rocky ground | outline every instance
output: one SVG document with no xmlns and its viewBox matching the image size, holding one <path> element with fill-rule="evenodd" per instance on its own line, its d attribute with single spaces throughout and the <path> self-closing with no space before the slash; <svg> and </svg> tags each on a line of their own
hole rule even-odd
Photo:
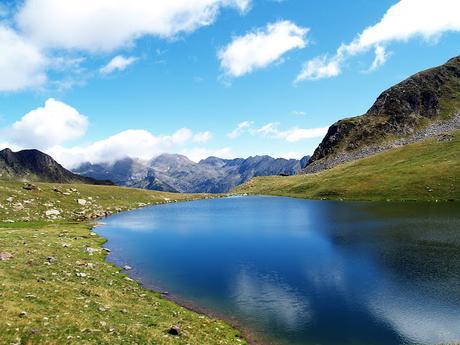
<svg viewBox="0 0 460 345">
<path fill-rule="evenodd" d="M 460 114 L 457 115 L 446 121 L 435 122 L 427 127 L 418 131 L 411 135 L 394 141 L 390 143 L 366 146 L 366 147 L 353 151 L 343 152 L 337 155 L 331 157 L 327 157 L 309 164 L 304 170 L 305 173 L 315 173 L 332 168 L 338 165 L 368 157 L 387 150 L 428 139 L 434 137 L 439 136 L 439 140 L 447 140 L 451 137 L 450 133 L 460 129 Z"/>
</svg>

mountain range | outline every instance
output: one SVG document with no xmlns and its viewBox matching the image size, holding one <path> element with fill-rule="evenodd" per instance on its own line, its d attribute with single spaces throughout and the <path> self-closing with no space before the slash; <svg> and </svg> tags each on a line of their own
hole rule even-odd
<svg viewBox="0 0 460 345">
<path fill-rule="evenodd" d="M 293 175 L 302 171 L 310 157 L 306 156 L 299 160 L 293 159 L 273 158 L 269 156 L 258 156 L 246 158 L 226 159 L 215 157 L 209 157 L 196 163 L 192 161 L 185 156 L 177 154 L 164 154 L 147 161 L 131 158 L 122 159 L 112 163 L 101 163 L 95 164 L 85 163 L 76 168 L 72 172 L 91 178 L 113 181 L 117 185 L 163 191 L 196 193 L 200 192 L 213 193 L 224 193 L 256 176 L 285 175 Z"/>
</svg>

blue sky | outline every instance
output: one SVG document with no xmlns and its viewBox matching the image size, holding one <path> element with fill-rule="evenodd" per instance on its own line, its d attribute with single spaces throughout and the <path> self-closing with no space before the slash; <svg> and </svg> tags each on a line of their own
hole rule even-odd
<svg viewBox="0 0 460 345">
<path fill-rule="evenodd" d="M 1 145 L 17 149 L 35 147 L 50 153 L 67 166 L 73 166 L 83 160 L 97 161 L 117 159 L 124 155 L 146 158 L 164 152 L 185 153 L 195 160 L 211 155 L 230 157 L 264 154 L 287 157 L 299 157 L 313 152 L 328 126 L 339 119 L 364 113 L 383 90 L 420 70 L 441 64 L 460 52 L 460 6 L 457 0 L 350 1 L 262 0 L 179 0 L 157 1 L 156 5 L 140 0 L 138 6 L 129 1 L 94 0 L 87 3 L 87 11 L 78 10 L 78 0 L 25 0 L 24 2 L 2 1 L 0 8 L 0 51 L 8 53 L 0 59 L 0 109 Z M 240 123 L 241 131 L 234 131 Z"/>
</svg>

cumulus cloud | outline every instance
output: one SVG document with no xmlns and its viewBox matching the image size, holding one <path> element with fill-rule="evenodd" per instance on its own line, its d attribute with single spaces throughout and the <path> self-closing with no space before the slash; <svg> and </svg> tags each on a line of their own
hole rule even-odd
<svg viewBox="0 0 460 345">
<path fill-rule="evenodd" d="M 328 127 L 312 128 L 307 129 L 303 128 L 299 128 L 295 127 L 287 130 L 279 130 L 279 123 L 268 123 L 260 128 L 252 129 L 249 132 L 253 135 L 260 135 L 266 137 L 281 139 L 291 143 L 307 139 L 322 137 L 327 133 Z"/>
<path fill-rule="evenodd" d="M 109 74 L 115 71 L 121 71 L 125 70 L 128 66 L 132 64 L 138 60 L 138 58 L 134 57 L 125 57 L 121 55 L 118 55 L 113 58 L 104 66 L 99 70 L 101 74 Z"/>
<path fill-rule="evenodd" d="M 230 159 L 235 157 L 234 153 L 232 152 L 231 148 L 227 147 L 222 148 L 218 149 L 211 149 L 200 147 L 194 147 L 196 148 L 185 149 L 180 152 L 194 162 L 198 162 L 203 159 L 207 158 L 211 156 L 217 157 L 225 159 Z"/>
<path fill-rule="evenodd" d="M 67 167 L 73 167 L 82 162 L 88 161 L 93 163 L 102 162 L 110 162 L 127 157 L 148 159 L 165 152 L 172 148 L 185 143 L 191 139 L 193 135 L 191 130 L 186 128 L 182 128 L 170 135 L 163 135 L 157 136 L 146 130 L 138 130 L 132 129 L 123 131 L 107 138 L 92 143 L 88 145 L 76 146 L 68 148 L 61 146 L 56 146 L 52 147 L 47 150 L 53 157 Z"/>
<path fill-rule="evenodd" d="M 232 156 L 230 148 L 216 149 L 212 150 L 194 145 L 203 144 L 211 139 L 212 135 L 209 131 L 195 133 L 187 128 L 180 128 L 171 134 L 163 135 L 156 135 L 146 130 L 132 129 L 126 130 L 106 138 L 86 144 L 73 145 L 69 147 L 65 145 L 84 136 L 88 126 L 88 119 L 74 108 L 60 101 L 50 98 L 45 103 L 43 107 L 36 108 L 11 125 L 0 130 L 1 143 L 0 148 L 8 147 L 14 150 L 29 148 L 37 148 L 49 154 L 59 162 L 68 168 L 77 167 L 80 163 L 89 161 L 93 163 L 106 162 L 112 162 L 118 159 L 128 157 L 148 159 L 166 152 L 180 152 L 189 153 L 192 159 L 198 160 L 203 158 L 207 155 L 219 155 L 226 158 Z"/>
<path fill-rule="evenodd" d="M 224 158 L 232 156 L 231 150 L 227 148 L 213 150 L 201 147 L 193 147 L 193 143 L 204 143 L 205 141 L 196 140 L 211 136 L 209 132 L 202 132 L 194 134 L 189 128 L 182 128 L 169 135 L 156 135 L 146 130 L 130 129 L 87 145 L 74 146 L 69 148 L 58 145 L 50 148 L 47 151 L 66 167 L 72 168 L 83 162 L 89 162 L 93 163 L 104 162 L 112 162 L 126 157 L 130 157 L 144 159 L 148 159 L 166 152 L 178 152 L 188 156 L 191 160 L 198 161 L 211 155 L 217 155 Z"/>
<path fill-rule="evenodd" d="M 18 145 L 23 147 L 44 149 L 54 145 L 58 145 L 81 137 L 86 132 L 88 121 L 86 117 L 78 112 L 76 109 L 60 101 L 50 98 L 45 103 L 43 107 L 40 107 L 29 112 L 5 131 L 9 140 Z"/>
<path fill-rule="evenodd" d="M 289 21 L 277 21 L 279 22 L 268 24 L 264 29 L 258 29 L 243 36 L 235 37 L 232 42 L 218 52 L 218 57 L 220 61 L 221 67 L 226 75 L 232 77 L 239 77 L 251 72 L 256 69 L 260 69 L 266 67 L 272 63 L 278 61 L 287 52 L 296 48 L 304 48 L 307 43 L 306 35 L 310 29 L 300 27 Z"/>
<path fill-rule="evenodd" d="M 204 131 L 206 132 L 200 132 L 194 135 L 193 138 L 193 142 L 200 143 L 205 143 L 212 139 L 212 133 L 208 131 Z"/>
<path fill-rule="evenodd" d="M 301 128 L 295 127 L 285 130 L 279 130 L 279 123 L 268 123 L 260 127 L 253 127 L 253 122 L 246 121 L 239 124 L 233 131 L 228 134 L 229 138 L 234 138 L 246 133 L 247 133 L 253 136 L 258 136 L 278 139 L 282 139 L 291 143 L 303 140 L 323 137 L 327 133 L 328 127 L 310 128 Z"/>
<path fill-rule="evenodd" d="M 118 48 L 132 44 L 139 36 L 150 35 L 166 38 L 174 37 L 179 34 L 192 32 L 200 27 L 212 24 L 222 8 L 229 7 L 244 12 L 250 7 L 250 0 L 176 0 L 161 1 L 141 0 L 132 1 L 115 0 L 26 0 L 17 16 L 18 27 L 35 42 L 41 46 L 45 47 L 91 51 L 112 51 Z"/>
<path fill-rule="evenodd" d="M 251 121 L 244 121 L 240 123 L 239 123 L 236 128 L 227 134 L 228 137 L 232 139 L 239 137 L 239 136 L 252 126 L 253 122 Z"/>
<path fill-rule="evenodd" d="M 456 0 L 402 0 L 390 7 L 378 23 L 365 29 L 350 43 L 341 45 L 333 56 L 321 56 L 308 61 L 303 67 L 296 80 L 299 81 L 307 79 L 311 80 L 338 76 L 341 72 L 341 66 L 347 58 L 367 52 L 373 48 L 375 57 L 370 70 L 376 69 L 387 61 L 386 46 L 392 42 L 399 41 L 407 41 L 415 37 L 420 37 L 426 40 L 437 38 L 445 32 L 453 31 L 460 32 L 460 2 Z"/>
<path fill-rule="evenodd" d="M 0 91 L 15 91 L 31 87 L 42 85 L 47 79 L 45 69 L 48 63 L 47 59 L 40 50 L 23 37 L 18 34 L 14 31 L 6 26 L 0 25 Z"/>
</svg>

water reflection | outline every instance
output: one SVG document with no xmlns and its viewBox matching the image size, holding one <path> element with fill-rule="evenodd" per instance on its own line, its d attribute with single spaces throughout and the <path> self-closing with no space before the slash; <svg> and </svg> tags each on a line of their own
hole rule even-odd
<svg viewBox="0 0 460 345">
<path fill-rule="evenodd" d="M 98 228 L 98 232 L 109 239 L 108 245 L 112 250 L 109 260 L 133 266 L 135 275 L 149 285 L 159 287 L 187 300 L 239 320 L 244 325 L 280 344 L 299 345 L 312 344 L 331 345 L 353 344 L 362 345 L 430 344 L 460 341 L 460 204 L 435 204 L 349 203 L 298 200 L 285 198 L 250 197 L 199 201 L 148 208 L 109 217 L 105 226 Z"/>
<path fill-rule="evenodd" d="M 271 274 L 262 275 L 243 267 L 235 279 L 234 290 L 231 297 L 239 310 L 249 318 L 257 319 L 260 322 L 267 324 L 274 322 L 287 330 L 295 330 L 303 325 L 308 324 L 312 317 L 312 313 L 309 302 L 307 297 L 297 292 L 291 287 L 282 281 L 280 277 L 275 274 Z"/>
</svg>

